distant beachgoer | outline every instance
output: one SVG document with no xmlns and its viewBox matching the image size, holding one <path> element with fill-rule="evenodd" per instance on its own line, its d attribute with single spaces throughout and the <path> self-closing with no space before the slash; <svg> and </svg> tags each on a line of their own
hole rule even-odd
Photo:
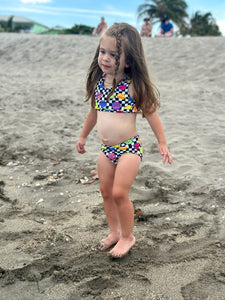
<svg viewBox="0 0 225 300">
<path fill-rule="evenodd" d="M 145 18 L 144 21 L 145 22 L 142 26 L 141 28 L 141 32 L 140 35 L 142 36 L 151 37 L 152 35 L 152 24 L 150 23 L 149 22 L 150 19 L 149 18 Z"/>
<path fill-rule="evenodd" d="M 162 21 L 161 26 L 161 31 L 160 33 L 155 35 L 155 37 L 172 37 L 173 35 L 173 30 L 174 32 L 173 25 L 173 24 L 169 22 L 169 18 L 166 18 Z"/>
<path fill-rule="evenodd" d="M 172 157 L 168 149 L 163 127 L 157 112 L 160 105 L 158 98 L 159 94 L 150 79 L 140 34 L 134 27 L 126 23 L 114 23 L 104 34 L 101 38 L 95 54 L 88 71 L 86 85 L 86 101 L 91 100 L 91 106 L 85 121 L 78 141 L 76 145 L 77 151 L 82 154 L 86 153 L 85 146 L 88 136 L 96 124 L 100 141 L 100 152 L 98 157 L 97 168 L 106 217 L 109 225 L 110 234 L 100 242 L 99 250 L 104 251 L 114 246 L 107 255 L 116 258 L 120 258 L 127 254 L 136 242 L 133 232 L 134 220 L 134 209 L 129 197 L 129 192 L 140 166 L 143 154 L 141 140 L 136 128 L 136 116 L 141 112 L 151 127 L 158 141 L 158 151 L 163 157 L 163 163 L 172 163 Z"/>
<path fill-rule="evenodd" d="M 101 17 L 101 21 L 95 29 L 93 30 L 92 35 L 94 36 L 98 35 L 96 36 L 102 36 L 102 34 L 107 30 L 107 26 L 108 27 L 106 22 L 105 21 L 104 17 Z"/>
</svg>

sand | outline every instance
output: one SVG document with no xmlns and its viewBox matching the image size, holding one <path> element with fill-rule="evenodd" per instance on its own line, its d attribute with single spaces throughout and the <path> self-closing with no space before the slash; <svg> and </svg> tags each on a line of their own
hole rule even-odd
<svg viewBox="0 0 225 300">
<path fill-rule="evenodd" d="M 172 165 L 163 165 L 161 157 L 158 153 L 156 140 L 146 120 L 139 116 L 137 124 L 144 148 L 144 159 L 130 194 L 135 209 L 141 209 L 142 215 L 136 218 L 134 231 L 137 241 L 130 254 L 120 260 L 111 260 L 106 253 L 97 250 L 98 241 L 109 234 L 97 179 L 91 185 L 82 183 L 92 179 L 90 172 L 95 169 L 100 144 L 95 129 L 87 140 L 86 154 L 81 155 L 76 152 L 75 146 L 90 103 L 84 103 L 86 73 L 98 43 L 98 38 L 82 36 L 49 36 L 0 34 L 0 233 L 0 299 L 7 299 L 225 299 L 225 170 L 224 166 L 225 146 L 225 38 L 220 37 L 152 39 L 142 38 L 151 75 L 161 94 L 161 106 L 159 114 L 164 126 L 170 150 L 174 160 Z"/>
</svg>

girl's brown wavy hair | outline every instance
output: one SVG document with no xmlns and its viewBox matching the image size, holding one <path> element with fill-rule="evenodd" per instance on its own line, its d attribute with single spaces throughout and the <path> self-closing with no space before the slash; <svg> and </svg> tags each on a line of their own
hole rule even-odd
<svg viewBox="0 0 225 300">
<path fill-rule="evenodd" d="M 132 26 L 126 23 L 115 23 L 103 34 L 102 39 L 105 35 L 116 38 L 116 64 L 115 77 L 119 66 L 121 52 L 124 51 L 125 55 L 125 61 L 130 66 L 123 71 L 131 78 L 133 86 L 133 93 L 132 97 L 135 101 L 138 110 L 142 111 L 143 115 L 154 112 L 160 107 L 159 96 L 159 92 L 150 79 L 144 52 L 141 38 L 137 30 Z M 86 96 L 85 101 L 88 101 L 91 97 L 91 103 L 92 107 L 95 107 L 95 98 L 94 91 L 97 83 L 103 74 L 98 64 L 98 58 L 100 46 L 99 43 L 94 57 L 88 71 L 86 83 Z M 114 78 L 112 92 L 108 95 L 108 99 L 113 94 L 117 84 L 118 84 Z"/>
</svg>

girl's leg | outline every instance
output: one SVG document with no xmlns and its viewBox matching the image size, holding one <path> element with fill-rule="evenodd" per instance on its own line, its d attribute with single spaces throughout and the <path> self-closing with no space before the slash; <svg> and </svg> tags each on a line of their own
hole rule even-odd
<svg viewBox="0 0 225 300">
<path fill-rule="evenodd" d="M 100 184 L 101 193 L 103 197 L 104 203 L 104 208 L 108 224 L 110 229 L 110 233 L 108 237 L 102 240 L 100 243 L 99 250 L 103 251 L 107 249 L 117 242 L 120 238 L 120 224 L 116 204 L 112 197 L 113 182 L 115 174 L 116 166 L 107 158 L 103 152 L 100 152 L 97 165 Z"/>
<path fill-rule="evenodd" d="M 114 177 L 112 196 L 116 204 L 117 208 L 118 214 L 121 230 L 121 236 L 116 246 L 108 253 L 114 257 L 121 257 L 125 255 L 135 243 L 136 240 L 133 234 L 134 218 L 134 209 L 132 204 L 129 198 L 129 192 L 135 178 L 138 172 L 140 165 L 141 161 L 139 155 L 129 154 L 124 154 L 119 160 L 116 169 Z"/>
</svg>

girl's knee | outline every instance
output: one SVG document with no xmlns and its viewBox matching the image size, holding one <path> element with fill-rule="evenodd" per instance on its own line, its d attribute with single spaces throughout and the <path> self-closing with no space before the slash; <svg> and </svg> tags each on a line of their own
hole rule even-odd
<svg viewBox="0 0 225 300">
<path fill-rule="evenodd" d="M 112 189 L 106 186 L 101 186 L 100 184 L 100 188 L 101 194 L 104 200 L 112 199 Z"/>
<path fill-rule="evenodd" d="M 123 189 L 119 187 L 115 187 L 112 192 L 112 197 L 117 204 L 119 204 L 124 200 L 122 199 L 127 199 L 128 197 L 128 192 Z"/>
</svg>

